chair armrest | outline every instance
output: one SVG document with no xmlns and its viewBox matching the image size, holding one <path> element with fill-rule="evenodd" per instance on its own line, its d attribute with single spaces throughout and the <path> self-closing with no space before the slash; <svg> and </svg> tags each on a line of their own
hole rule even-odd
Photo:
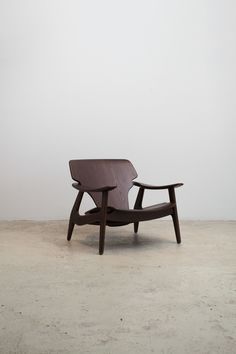
<svg viewBox="0 0 236 354">
<path fill-rule="evenodd" d="M 150 185 L 139 182 L 134 181 L 133 184 L 134 185 L 140 187 L 144 189 L 157 190 L 161 190 L 166 189 L 175 188 L 179 187 L 183 185 L 183 183 L 169 184 L 171 185 L 156 186 Z"/>
<path fill-rule="evenodd" d="M 114 189 L 118 186 L 108 186 L 96 187 L 92 187 L 81 185 L 77 183 L 74 183 L 72 184 L 73 188 L 74 188 L 82 192 L 100 192 L 109 191 Z"/>
</svg>

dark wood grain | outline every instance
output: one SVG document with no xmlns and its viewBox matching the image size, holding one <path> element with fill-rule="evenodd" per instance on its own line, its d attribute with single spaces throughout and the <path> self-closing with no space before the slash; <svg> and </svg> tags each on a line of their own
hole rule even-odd
<svg viewBox="0 0 236 354">
<path fill-rule="evenodd" d="M 175 192 L 175 188 L 182 186 L 182 183 L 178 183 L 160 186 L 155 186 L 133 181 L 137 176 L 137 172 L 130 161 L 122 159 L 96 159 L 91 160 L 71 160 L 69 163 L 72 179 L 78 183 L 73 183 L 73 187 L 79 191 L 76 199 L 71 211 L 68 229 L 67 240 L 70 240 L 75 224 L 80 225 L 91 224 L 100 225 L 99 250 L 100 255 L 104 253 L 105 237 L 106 226 L 118 226 L 134 223 L 134 232 L 137 234 L 140 222 L 164 217 L 171 216 L 173 221 L 177 243 L 181 243 L 181 239 L 178 216 Z M 156 190 L 162 190 L 167 189 L 169 194 L 169 201 L 145 207 L 142 206 L 145 189 Z M 82 216 L 79 211 L 83 196 L 85 192 L 89 194 L 95 203 L 96 207 L 88 211 Z M 139 187 L 135 204 L 133 209 L 129 209 L 128 194 L 129 190 L 133 185 Z"/>
</svg>

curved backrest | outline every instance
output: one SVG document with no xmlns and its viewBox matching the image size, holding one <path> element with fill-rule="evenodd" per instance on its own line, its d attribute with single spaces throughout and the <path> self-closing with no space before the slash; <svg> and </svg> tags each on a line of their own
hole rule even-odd
<svg viewBox="0 0 236 354">
<path fill-rule="evenodd" d="M 71 160 L 69 163 L 72 179 L 88 187 L 97 187 L 117 185 L 117 188 L 109 192 L 108 206 L 120 209 L 129 209 L 128 196 L 129 189 L 132 187 L 132 180 L 137 177 L 137 173 L 130 161 L 119 159 L 92 159 L 90 160 Z M 89 192 L 97 207 L 101 207 L 102 196 L 102 192 Z"/>
</svg>

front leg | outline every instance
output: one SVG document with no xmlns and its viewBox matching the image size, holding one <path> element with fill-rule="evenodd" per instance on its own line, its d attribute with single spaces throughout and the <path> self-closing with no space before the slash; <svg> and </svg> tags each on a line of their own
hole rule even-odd
<svg viewBox="0 0 236 354">
<path fill-rule="evenodd" d="M 144 188 L 140 187 L 139 190 L 136 200 L 134 207 L 134 209 L 142 209 L 142 204 L 144 193 Z M 134 232 L 136 233 L 138 232 L 139 222 L 135 222 L 134 225 Z"/>
<path fill-rule="evenodd" d="M 108 195 L 108 191 L 104 191 L 102 195 L 102 205 L 101 212 L 100 229 L 99 246 L 99 254 L 102 255 L 104 251 L 105 235 L 106 222 L 107 214 L 107 209 Z"/>
<path fill-rule="evenodd" d="M 75 224 L 73 220 L 74 220 L 74 215 L 77 214 L 78 211 L 81 204 L 82 199 L 84 192 L 82 192 L 80 191 L 77 196 L 72 209 L 71 211 L 69 223 L 68 227 L 67 240 L 70 242 L 74 227 Z"/>
<path fill-rule="evenodd" d="M 174 187 L 170 187 L 172 188 L 169 188 L 169 194 L 170 202 L 174 204 L 173 210 L 172 214 L 171 214 L 174 226 L 174 227 L 176 238 L 177 243 L 180 244 L 181 242 L 181 237 L 179 223 L 178 215 L 177 206 L 176 200 Z"/>
</svg>

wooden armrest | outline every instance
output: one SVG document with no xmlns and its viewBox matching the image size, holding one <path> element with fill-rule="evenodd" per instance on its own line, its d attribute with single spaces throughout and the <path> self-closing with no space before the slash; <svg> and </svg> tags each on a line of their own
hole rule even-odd
<svg viewBox="0 0 236 354">
<path fill-rule="evenodd" d="M 114 189 L 118 186 L 108 186 L 96 187 L 92 187 L 81 185 L 77 183 L 73 183 L 72 186 L 76 189 L 82 192 L 98 192 L 109 191 Z"/>
<path fill-rule="evenodd" d="M 139 182 L 134 181 L 133 184 L 134 185 L 140 187 L 144 189 L 159 190 L 166 189 L 175 188 L 179 187 L 183 185 L 183 183 L 169 184 L 171 185 L 156 186 L 150 185 Z"/>
</svg>

